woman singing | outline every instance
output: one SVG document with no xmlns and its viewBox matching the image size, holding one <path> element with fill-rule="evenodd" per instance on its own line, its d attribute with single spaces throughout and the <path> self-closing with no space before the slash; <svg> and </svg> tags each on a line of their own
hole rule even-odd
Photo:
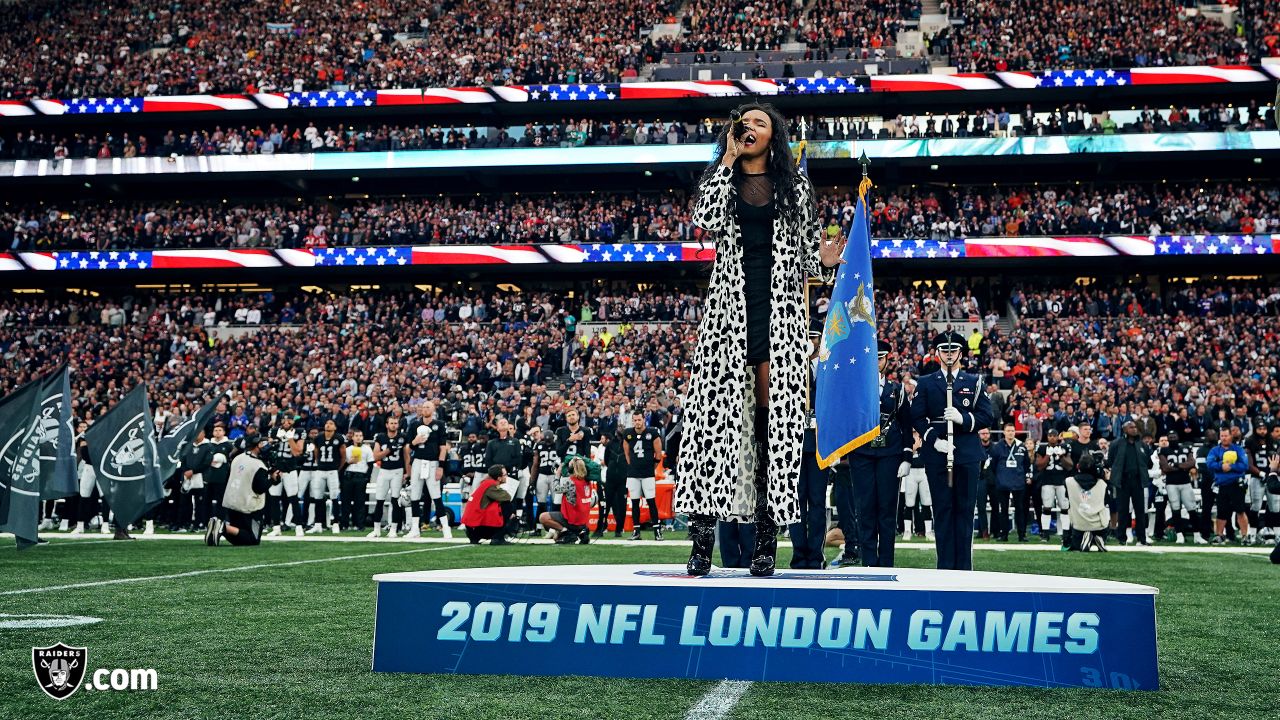
<svg viewBox="0 0 1280 720">
<path fill-rule="evenodd" d="M 692 221 L 715 238 L 716 253 L 685 402 L 684 434 L 677 472 L 679 483 L 675 510 L 689 514 L 693 548 L 686 570 L 691 576 L 709 573 L 717 519 L 753 516 L 757 533 L 749 572 L 756 576 L 773 574 L 778 528 L 799 521 L 797 493 L 807 401 L 809 344 L 805 294 L 806 279 L 841 263 L 845 241 L 821 241 L 813 191 L 808 179 L 797 171 L 788 142 L 787 121 L 772 104 L 748 103 L 734 111 L 735 120 L 718 135 L 715 156 L 701 177 Z"/>
</svg>

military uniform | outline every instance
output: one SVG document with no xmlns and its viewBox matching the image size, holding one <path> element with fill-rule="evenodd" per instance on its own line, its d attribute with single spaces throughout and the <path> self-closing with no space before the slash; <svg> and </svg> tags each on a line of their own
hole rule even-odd
<svg viewBox="0 0 1280 720">
<path fill-rule="evenodd" d="M 900 477 L 906 474 L 902 464 L 911 462 L 913 438 L 910 406 L 903 384 L 885 378 L 880 375 L 880 436 L 855 450 L 849 456 L 857 520 L 861 561 L 865 567 L 892 567 L 894 563 L 894 547 L 898 510 L 897 506 Z M 888 345 L 881 342 L 880 353 L 887 354 Z"/>
<path fill-rule="evenodd" d="M 971 570 L 975 504 L 977 495 L 980 468 L 986 454 L 977 433 L 979 429 L 990 426 L 993 421 L 992 408 L 979 376 L 957 370 L 951 378 L 952 406 L 959 414 L 959 421 L 950 423 L 946 420 L 948 376 L 943 369 L 920 377 L 911 402 L 911 415 L 914 428 L 922 437 L 921 453 L 932 497 L 937 551 L 937 568 Z M 935 348 L 944 351 L 951 346 L 963 353 L 966 346 L 963 337 L 953 331 L 939 335 L 934 342 Z M 950 435 L 953 446 L 953 483 L 948 485 L 947 453 L 937 445 L 948 441 L 948 424 L 953 425 Z"/>
</svg>

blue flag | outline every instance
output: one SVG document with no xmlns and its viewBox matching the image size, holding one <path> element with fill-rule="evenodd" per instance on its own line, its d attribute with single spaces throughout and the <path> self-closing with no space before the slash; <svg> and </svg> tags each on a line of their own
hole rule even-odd
<svg viewBox="0 0 1280 720">
<path fill-rule="evenodd" d="M 871 183 L 865 177 L 861 185 L 853 223 L 843 257 L 846 263 L 839 267 L 818 351 L 816 378 L 817 453 L 819 466 L 824 469 L 836 463 L 841 457 L 877 437 L 880 431 L 877 341 L 869 225 L 865 197 Z"/>
</svg>

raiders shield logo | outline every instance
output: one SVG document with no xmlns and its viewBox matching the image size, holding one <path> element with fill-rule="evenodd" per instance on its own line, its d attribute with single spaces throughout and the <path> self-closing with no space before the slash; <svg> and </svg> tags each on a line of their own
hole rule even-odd
<svg viewBox="0 0 1280 720">
<path fill-rule="evenodd" d="M 42 648 L 32 647 L 32 664 L 36 679 L 42 690 L 53 699 L 61 701 L 69 697 L 79 689 L 86 671 L 87 657 L 87 648 L 78 648 L 59 643 L 55 646 Z"/>
<path fill-rule="evenodd" d="M 97 469 L 97 476 L 120 482 L 136 481 L 144 479 L 146 475 L 145 452 L 146 443 L 155 441 L 146 431 L 145 416 L 138 414 L 123 425 L 112 440 L 107 450 L 99 461 Z"/>
</svg>

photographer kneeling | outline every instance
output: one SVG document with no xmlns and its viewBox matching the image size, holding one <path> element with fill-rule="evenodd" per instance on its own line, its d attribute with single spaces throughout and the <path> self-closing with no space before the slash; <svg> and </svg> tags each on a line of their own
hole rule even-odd
<svg viewBox="0 0 1280 720">
<path fill-rule="evenodd" d="M 559 511 L 543 512 L 539 517 L 539 522 L 551 531 L 552 539 L 559 544 L 570 544 L 576 541 L 582 544 L 588 544 L 590 540 L 589 527 L 590 512 L 594 502 L 593 485 L 589 478 L 587 462 L 583 457 L 577 456 L 569 460 L 571 483 L 566 486 Z"/>
<path fill-rule="evenodd" d="M 507 474 L 504 465 L 496 464 L 489 468 L 487 475 L 474 489 L 464 508 L 462 519 L 468 538 L 472 544 L 477 544 L 483 539 L 488 539 L 492 545 L 501 545 L 508 544 L 505 531 L 508 522 L 503 509 L 508 506 L 512 496 L 502 486 Z"/>
<path fill-rule="evenodd" d="M 256 545 L 260 543 L 263 516 L 266 500 L 266 493 L 273 484 L 281 482 L 277 476 L 273 481 L 271 472 L 260 455 L 260 438 L 255 435 L 246 435 L 244 439 L 244 451 L 233 458 L 229 475 L 222 501 L 226 516 L 225 521 L 216 517 L 210 518 L 205 540 L 207 545 L 218 546 L 224 536 L 231 545 Z"/>
</svg>

